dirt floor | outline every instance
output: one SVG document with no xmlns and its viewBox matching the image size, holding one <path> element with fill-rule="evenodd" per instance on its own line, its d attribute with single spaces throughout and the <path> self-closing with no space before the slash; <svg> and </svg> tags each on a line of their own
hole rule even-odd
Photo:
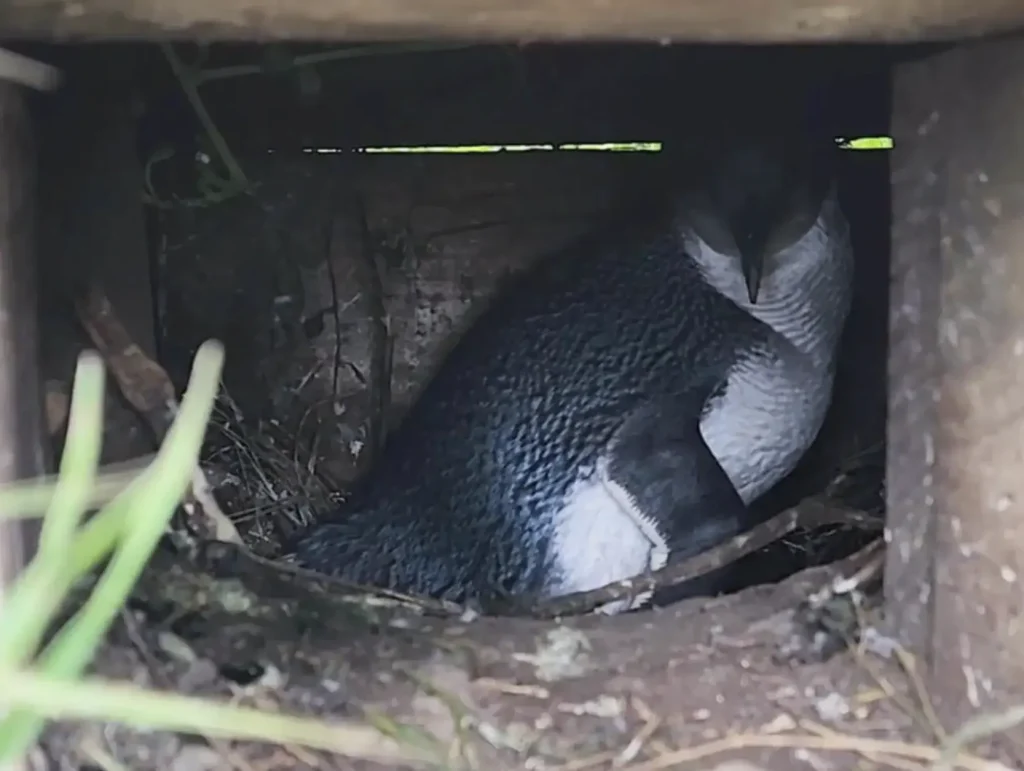
<svg viewBox="0 0 1024 771">
<path fill-rule="evenodd" d="M 228 696 L 237 704 L 351 720 L 378 713 L 377 725 L 392 726 L 398 744 L 380 739 L 374 754 L 420 747 L 457 769 L 602 769 L 713 768 L 725 760 L 743 758 L 767 769 L 923 768 L 937 757 L 929 710 L 889 641 L 874 630 L 868 610 L 860 647 L 831 657 L 819 655 L 822 628 L 799 610 L 808 596 L 830 580 L 836 570 L 820 567 L 783 582 L 710 602 L 692 601 L 667 609 L 611 618 L 590 616 L 558 622 L 449 616 L 443 611 L 349 593 L 324 594 L 325 583 L 308 584 L 268 569 L 219 544 L 200 553 L 192 569 L 166 551 L 157 557 L 96 665 L 102 675 L 193 694 Z M 196 768 L 370 768 L 376 765 L 304 749 L 205 741 L 202 737 L 142 734 L 111 726 L 54 726 L 43 745 L 55 768 L 86 768 L 100 750 L 135 771 Z M 964 759 L 961 768 L 983 768 L 979 761 Z M 407 767 L 393 757 L 381 767 Z"/>
</svg>

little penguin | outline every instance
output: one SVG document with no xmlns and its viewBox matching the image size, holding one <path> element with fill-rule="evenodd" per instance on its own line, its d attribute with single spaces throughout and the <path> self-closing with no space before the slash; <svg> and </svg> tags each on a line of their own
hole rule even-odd
<svg viewBox="0 0 1024 771">
<path fill-rule="evenodd" d="M 747 505 L 791 471 L 818 433 L 831 398 L 834 358 L 852 294 L 852 249 L 828 158 L 836 146 L 816 147 L 774 136 L 724 147 L 672 201 L 669 212 L 645 225 L 593 235 L 550 256 L 508 283 L 450 352 L 345 503 L 298 535 L 293 551 L 300 566 L 362 584 L 482 606 L 525 598 L 536 600 L 587 590 L 652 571 L 710 548 L 752 526 Z M 600 609 L 610 614 L 638 607 L 650 599 L 649 592 Z"/>
</svg>

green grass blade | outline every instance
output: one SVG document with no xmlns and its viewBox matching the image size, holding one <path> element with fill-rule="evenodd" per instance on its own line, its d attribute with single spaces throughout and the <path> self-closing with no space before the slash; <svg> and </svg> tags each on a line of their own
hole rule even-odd
<svg viewBox="0 0 1024 771">
<path fill-rule="evenodd" d="M 101 358 L 92 351 L 79 356 L 74 381 L 66 442 L 60 465 L 60 473 L 40 533 L 38 553 L 43 559 L 56 559 L 67 550 L 85 512 L 99 462 L 103 433 L 105 371 Z"/>
<path fill-rule="evenodd" d="M 5 597 L 0 635 L 0 666 L 14 667 L 23 664 L 33 656 L 50 622 L 69 586 L 67 564 L 68 550 L 85 509 L 87 497 L 97 467 L 102 436 L 104 375 L 102 363 L 94 354 L 84 354 L 79 360 L 74 387 L 66 451 L 61 466 L 61 473 L 45 518 L 37 554 Z"/>
<path fill-rule="evenodd" d="M 127 525 L 119 546 L 86 603 L 60 631 L 40 658 L 38 665 L 47 675 L 62 678 L 74 678 L 86 667 L 145 566 L 186 490 L 198 457 L 218 388 L 223 352 L 219 344 L 207 343 L 197 353 L 187 391 L 180 410 L 155 461 L 128 490 L 110 506 L 117 512 L 113 518 Z M 23 710 L 12 710 L 0 724 L 0 763 L 21 754 L 29 747 L 43 727 L 42 718 Z"/>
<path fill-rule="evenodd" d="M 54 719 L 111 721 L 139 728 L 193 733 L 208 737 L 263 741 L 281 744 L 297 744 L 349 756 L 395 763 L 420 760 L 439 755 L 419 748 L 402 746 L 369 726 L 347 721 L 323 721 L 273 713 L 182 695 L 149 691 L 130 686 L 105 682 L 92 678 L 73 682 L 29 672 L 0 672 L 0 685 L 7 701 Z"/>
<path fill-rule="evenodd" d="M 0 491 L 0 519 L 25 519 L 42 517 L 50 506 L 55 494 L 55 488 L 58 477 L 54 476 L 10 485 Z M 94 479 L 91 489 L 87 491 L 86 508 L 101 506 L 110 501 L 141 473 L 142 467 L 126 470 L 114 471 L 103 473 Z"/>
</svg>

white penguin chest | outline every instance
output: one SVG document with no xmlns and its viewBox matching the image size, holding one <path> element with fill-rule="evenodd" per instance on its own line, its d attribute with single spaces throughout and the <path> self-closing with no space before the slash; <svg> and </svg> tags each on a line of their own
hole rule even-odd
<svg viewBox="0 0 1024 771">
<path fill-rule="evenodd" d="M 731 373 L 724 391 L 701 421 L 702 436 L 745 502 L 750 503 L 791 472 L 817 436 L 831 401 L 834 359 L 850 303 L 853 265 L 852 247 L 846 222 L 834 199 L 827 200 L 816 223 L 799 241 L 774 258 L 774 270 L 763 278 L 758 304 L 750 304 L 738 259 L 719 254 L 693 235 L 688 244 L 708 283 L 771 330 L 766 341 L 748 352 Z"/>
<path fill-rule="evenodd" d="M 744 501 L 749 503 L 764 493 L 793 469 L 815 438 L 822 424 L 830 402 L 833 376 L 827 367 L 817 367 L 793 350 L 792 355 L 756 354 L 746 357 L 734 370 L 721 397 L 716 400 L 701 422 L 701 432 L 712 453 L 716 457 Z"/>
</svg>

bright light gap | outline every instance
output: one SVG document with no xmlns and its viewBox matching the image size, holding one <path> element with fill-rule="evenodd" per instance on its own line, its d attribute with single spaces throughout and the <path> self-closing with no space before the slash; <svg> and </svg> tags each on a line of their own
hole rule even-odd
<svg viewBox="0 0 1024 771">
<path fill-rule="evenodd" d="M 369 154 L 402 154 L 415 155 L 438 154 L 482 154 L 540 152 L 635 152 L 656 153 L 662 150 L 662 142 L 609 142 L 599 143 L 472 145 L 375 146 L 348 149 L 327 147 L 303 148 L 305 154 L 337 154 L 346 153 Z M 849 138 L 837 137 L 836 142 L 840 148 L 850 150 L 892 150 L 894 143 L 891 136 Z"/>
</svg>

